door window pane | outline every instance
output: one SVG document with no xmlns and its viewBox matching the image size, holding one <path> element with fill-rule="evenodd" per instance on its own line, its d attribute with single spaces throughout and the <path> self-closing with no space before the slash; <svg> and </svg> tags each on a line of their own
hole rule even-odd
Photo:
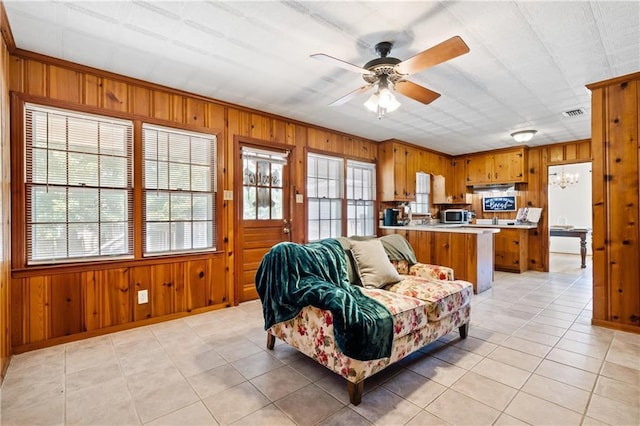
<svg viewBox="0 0 640 426">
<path fill-rule="evenodd" d="M 282 152 L 258 150 L 247 147 L 242 147 L 243 174 L 243 220 L 275 220 L 284 218 L 284 177 L 287 154 Z"/>
</svg>

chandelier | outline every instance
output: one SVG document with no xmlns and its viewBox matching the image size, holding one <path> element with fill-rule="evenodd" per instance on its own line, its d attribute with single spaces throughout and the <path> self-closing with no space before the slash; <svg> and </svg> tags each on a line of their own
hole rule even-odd
<svg viewBox="0 0 640 426">
<path fill-rule="evenodd" d="M 554 173 L 550 174 L 549 183 L 550 186 L 555 186 L 564 189 L 568 186 L 571 186 L 579 182 L 579 173 L 566 173 L 563 167 L 560 173 Z"/>
</svg>

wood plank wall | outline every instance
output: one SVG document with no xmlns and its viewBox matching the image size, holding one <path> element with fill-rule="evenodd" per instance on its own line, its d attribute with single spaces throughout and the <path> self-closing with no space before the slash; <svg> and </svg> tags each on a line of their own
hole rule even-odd
<svg viewBox="0 0 640 426">
<path fill-rule="evenodd" d="M 10 214 L 11 198 L 10 175 L 10 123 L 8 79 L 9 71 L 9 52 L 4 37 L 0 37 L 1 42 L 0 47 L 0 384 L 8 367 L 11 350 L 9 337 L 10 287 L 10 276 L 11 254 L 10 248 L 11 236 L 11 221 Z"/>
<path fill-rule="evenodd" d="M 235 207 L 233 201 L 221 201 L 219 252 L 211 255 L 199 255 L 167 259 L 135 259 L 131 261 L 49 268 L 25 268 L 23 238 L 15 238 L 11 287 L 11 344 L 14 353 L 125 328 L 235 304 L 234 272 L 234 251 L 236 243 L 234 232 Z M 10 56 L 9 75 L 10 90 L 19 98 L 35 102 L 140 120 L 184 128 L 205 129 L 218 135 L 220 157 L 219 192 L 234 189 L 234 144 L 243 141 L 292 145 L 292 184 L 295 192 L 305 194 L 305 154 L 308 149 L 365 161 L 375 162 L 377 158 L 377 143 L 360 138 L 312 126 L 145 82 L 26 52 L 17 51 Z M 306 234 L 304 226 L 305 204 L 292 203 L 294 222 L 291 240 L 303 242 Z M 134 294 L 143 288 L 150 291 L 150 303 L 145 305 L 135 303 Z M 22 137 L 17 133 L 11 142 L 18 150 L 22 150 Z M 22 120 L 18 110 L 11 119 Z M 17 206 L 13 216 L 21 217 Z M 15 175 L 14 180 L 21 183 L 21 176 Z"/>
<path fill-rule="evenodd" d="M 593 324 L 640 333 L 640 145 L 640 72 L 605 81 L 588 85 L 592 92 L 593 187 L 592 195 L 594 222 L 593 227 Z"/>
</svg>

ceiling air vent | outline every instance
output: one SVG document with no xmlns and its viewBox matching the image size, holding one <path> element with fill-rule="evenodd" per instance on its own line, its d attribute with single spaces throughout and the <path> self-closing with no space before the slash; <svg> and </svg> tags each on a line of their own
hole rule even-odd
<svg viewBox="0 0 640 426">
<path fill-rule="evenodd" d="M 585 114 L 585 112 L 584 108 L 577 108 L 579 109 L 575 109 L 562 112 L 562 115 L 565 117 L 570 118 L 577 117 L 581 116 Z"/>
</svg>

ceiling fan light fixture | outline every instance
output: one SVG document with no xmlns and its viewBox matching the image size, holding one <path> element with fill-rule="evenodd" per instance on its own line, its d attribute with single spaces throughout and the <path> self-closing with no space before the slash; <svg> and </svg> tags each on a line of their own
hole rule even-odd
<svg viewBox="0 0 640 426">
<path fill-rule="evenodd" d="M 530 141 L 537 132 L 537 130 L 534 130 L 530 129 L 532 130 L 524 130 L 511 133 L 511 135 L 515 141 L 515 142 L 520 143 L 522 143 Z"/>
<path fill-rule="evenodd" d="M 363 105 L 370 111 L 378 114 L 380 120 L 385 113 L 392 112 L 398 109 L 401 104 L 395 97 L 388 87 L 387 75 L 381 75 L 375 92 Z"/>
<path fill-rule="evenodd" d="M 392 112 L 396 110 L 401 104 L 395 97 L 388 88 L 384 87 L 380 92 L 379 99 L 379 106 L 387 112 Z"/>
<path fill-rule="evenodd" d="M 369 98 L 364 104 L 365 107 L 370 111 L 376 113 L 378 112 L 379 96 L 377 91 L 376 93 L 372 94 Z"/>
</svg>

